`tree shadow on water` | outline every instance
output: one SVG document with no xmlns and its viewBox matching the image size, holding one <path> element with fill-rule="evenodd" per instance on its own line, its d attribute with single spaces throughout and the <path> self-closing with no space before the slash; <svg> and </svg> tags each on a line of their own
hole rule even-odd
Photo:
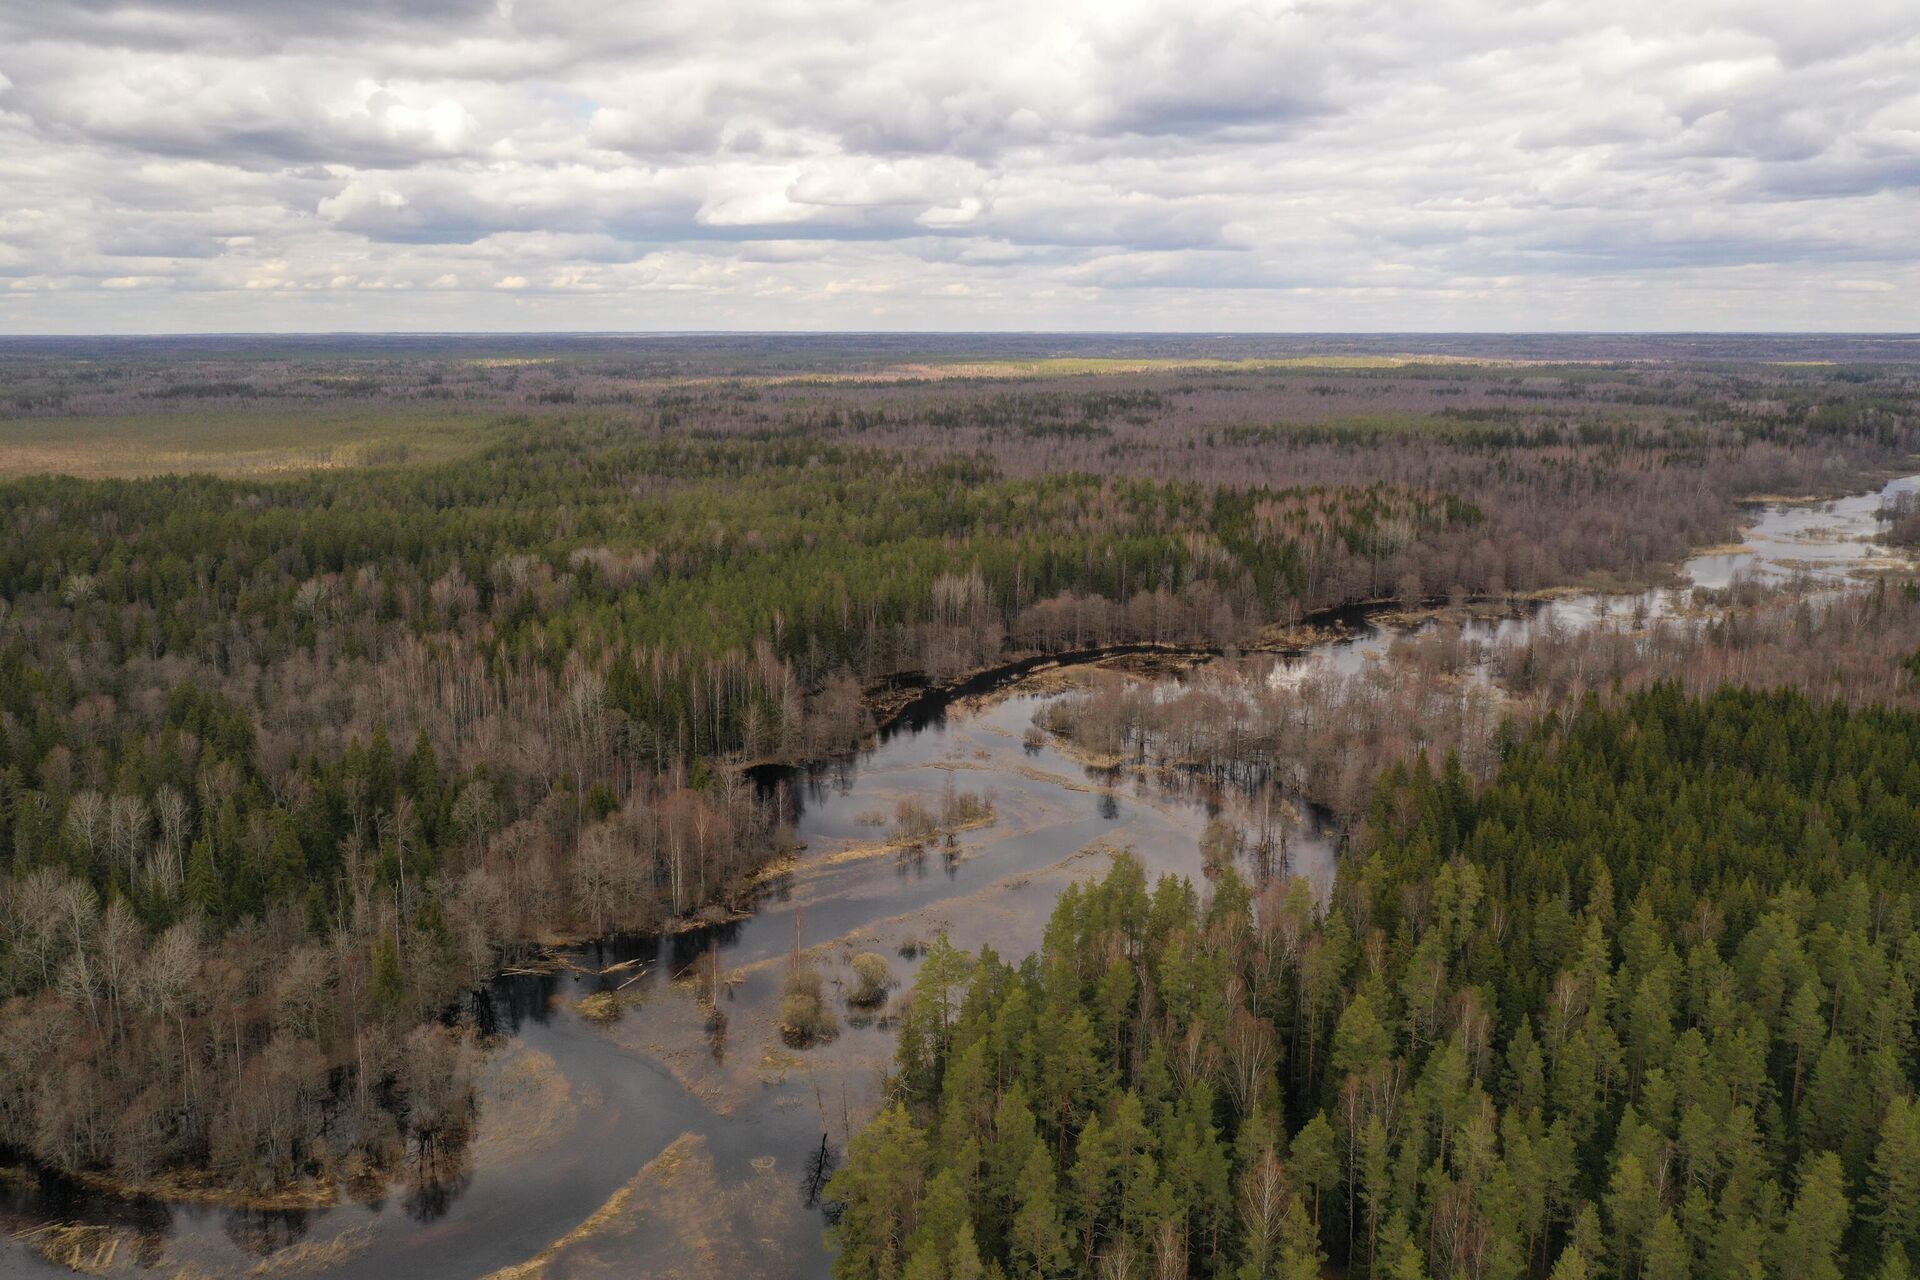
<svg viewBox="0 0 1920 1280">
<path fill-rule="evenodd" d="M 824 1199 L 825 1188 L 838 1166 L 839 1156 L 824 1133 L 819 1144 L 809 1155 L 803 1166 L 801 1189 L 806 1208 L 819 1208 L 828 1223 L 836 1222 L 843 1207 L 840 1202 Z"/>
<path fill-rule="evenodd" d="M 312 1215 L 302 1210 L 260 1210 L 240 1208 L 228 1211 L 223 1222 L 224 1233 L 235 1246 L 253 1256 L 264 1258 L 303 1241 L 309 1233 Z"/>
</svg>

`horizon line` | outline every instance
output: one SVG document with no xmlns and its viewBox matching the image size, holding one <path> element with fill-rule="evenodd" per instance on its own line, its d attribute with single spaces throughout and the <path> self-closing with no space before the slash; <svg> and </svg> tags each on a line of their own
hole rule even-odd
<svg viewBox="0 0 1920 1280">
<path fill-rule="evenodd" d="M 452 337 L 1000 337 L 1260 338 L 1509 337 L 1575 337 L 1920 338 L 1920 329 L 1715 329 L 1693 328 L 1661 329 L 1554 328 L 1506 329 L 1205 329 L 993 328 L 957 329 L 927 328 L 877 329 L 845 328 L 702 328 L 684 329 L 255 329 L 0 332 L 0 342 L 68 339 L 263 338 L 337 337 L 398 338 Z"/>
</svg>

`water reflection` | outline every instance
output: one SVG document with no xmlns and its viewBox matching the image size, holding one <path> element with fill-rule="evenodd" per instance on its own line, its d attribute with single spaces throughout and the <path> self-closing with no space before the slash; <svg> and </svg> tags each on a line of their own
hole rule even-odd
<svg viewBox="0 0 1920 1280">
<path fill-rule="evenodd" d="M 415 1223 L 430 1223 L 446 1216 L 457 1199 L 467 1190 L 473 1179 L 472 1171 L 459 1158 L 442 1157 L 410 1179 L 402 1204 L 407 1217 Z"/>
<path fill-rule="evenodd" d="M 299 1243 L 307 1238 L 311 1227 L 311 1215 L 305 1211 L 291 1210 L 264 1211 L 245 1209 L 226 1210 L 223 1231 L 228 1239 L 246 1253 L 263 1258 Z"/>
<path fill-rule="evenodd" d="M 801 1180 L 801 1191 L 805 1206 L 810 1209 L 823 1207 L 823 1191 L 839 1163 L 838 1153 L 832 1145 L 828 1134 L 822 1134 L 818 1146 L 809 1155 L 804 1165 Z M 838 1217 L 836 1205 L 828 1213 L 829 1221 Z"/>
</svg>

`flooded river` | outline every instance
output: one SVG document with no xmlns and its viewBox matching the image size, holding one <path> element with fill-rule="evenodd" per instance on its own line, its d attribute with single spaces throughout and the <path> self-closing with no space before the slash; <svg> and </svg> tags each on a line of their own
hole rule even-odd
<svg viewBox="0 0 1920 1280">
<path fill-rule="evenodd" d="M 103 1228 L 85 1240 L 101 1273 L 191 1277 L 322 1274 L 335 1277 L 626 1276 L 822 1276 L 829 1268 L 816 1186 L 875 1103 L 893 1048 L 882 1022 L 847 1023 L 833 1042 L 797 1053 L 776 1032 L 779 992 L 791 948 L 804 947 L 831 984 L 852 983 L 851 957 L 870 950 L 886 957 L 896 985 L 911 984 L 917 946 L 945 931 L 956 945 L 1019 956 L 1035 947 L 1060 889 L 1103 872 L 1113 850 L 1132 848 L 1153 874 L 1199 874 L 1198 836 L 1222 798 L 1178 783 L 1092 768 L 1028 733 L 1035 710 L 1059 692 L 1040 681 L 916 714 L 857 758 L 785 776 L 804 851 L 748 920 L 671 938 L 615 940 L 571 953 L 572 969 L 501 977 L 476 997 L 469 1017 L 496 1034 L 481 1066 L 479 1134 L 457 1169 L 417 1170 L 378 1199 L 315 1210 L 266 1213 L 104 1196 L 35 1174 L 0 1175 L 0 1276 L 68 1275 L 14 1235 L 53 1222 Z M 1702 588 L 1810 571 L 1839 585 L 1873 562 L 1879 491 L 1823 504 L 1761 506 L 1740 548 L 1719 548 L 1688 562 L 1685 576 Z M 1685 586 L 1630 596 L 1565 596 L 1517 618 L 1467 623 L 1476 639 L 1501 640 L 1541 626 L 1579 626 L 1680 612 L 1692 602 Z M 937 812 L 950 791 L 990 800 L 993 820 L 913 852 L 887 846 L 880 825 L 908 797 Z M 1384 652 L 1392 633 L 1366 624 L 1291 664 L 1354 670 Z M 1334 841 L 1308 821 L 1288 834 L 1291 871 L 1331 885 Z M 697 996 L 710 952 L 725 978 L 717 1030 Z M 627 1005 L 617 1021 L 597 1024 L 577 1011 L 578 1000 L 604 990 Z M 1920 491 L 1920 476 L 1889 484 L 1886 493 Z"/>
</svg>

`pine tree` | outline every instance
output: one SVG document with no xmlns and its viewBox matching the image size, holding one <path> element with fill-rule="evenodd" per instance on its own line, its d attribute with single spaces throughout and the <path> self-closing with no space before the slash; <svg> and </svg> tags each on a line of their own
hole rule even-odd
<svg viewBox="0 0 1920 1280">
<path fill-rule="evenodd" d="M 948 1280 L 984 1280 L 986 1273 L 980 1255 L 971 1221 L 963 1221 L 954 1238 L 949 1257 Z"/>
<path fill-rule="evenodd" d="M 911 1253 L 905 1269 L 901 1273 L 901 1280 L 947 1280 L 949 1268 L 941 1250 L 936 1244 L 928 1243 L 922 1245 Z"/>
<path fill-rule="evenodd" d="M 1319 1234 L 1312 1225 L 1298 1196 L 1290 1196 L 1280 1232 L 1281 1263 L 1277 1280 L 1318 1280 L 1326 1258 L 1320 1246 Z"/>
<path fill-rule="evenodd" d="M 1848 1203 L 1844 1191 L 1844 1177 L 1839 1158 L 1829 1151 L 1812 1155 L 1801 1164 L 1799 1188 L 1781 1229 L 1778 1241 L 1780 1274 L 1808 1280 L 1839 1280 L 1843 1259 L 1839 1253 L 1848 1223 Z"/>
<path fill-rule="evenodd" d="M 1401 1215 L 1395 1214 L 1382 1232 L 1380 1242 L 1380 1255 L 1384 1264 L 1384 1274 L 1388 1280 L 1428 1280 L 1424 1256 Z"/>
<path fill-rule="evenodd" d="M 1609 1184 L 1606 1206 L 1614 1237 L 1610 1253 L 1612 1265 L 1621 1272 L 1627 1272 L 1646 1244 L 1646 1234 L 1650 1226 L 1655 1197 L 1638 1156 L 1630 1152 L 1619 1157 Z"/>
<path fill-rule="evenodd" d="M 1055 1204 L 1055 1179 L 1052 1161 L 1043 1145 L 1034 1144 L 1019 1178 L 1016 1193 L 1017 1210 L 1014 1216 L 1009 1239 L 1009 1255 L 1019 1276 L 1037 1278 L 1061 1274 L 1068 1265 L 1069 1258 L 1065 1244 L 1065 1234 Z"/>
<path fill-rule="evenodd" d="M 1582 1204 L 1576 1213 L 1566 1247 L 1563 1251 L 1560 1261 L 1565 1262 L 1568 1251 L 1576 1254 L 1581 1277 L 1586 1274 L 1589 1267 L 1600 1268 L 1605 1264 L 1604 1236 L 1598 1211 L 1590 1201 Z M 1556 1274 L 1560 1263 L 1556 1262 Z"/>
<path fill-rule="evenodd" d="M 1561 1253 L 1554 1266 L 1549 1280 L 1588 1280 L 1593 1273 L 1582 1250 L 1576 1244 L 1569 1244 Z"/>
<path fill-rule="evenodd" d="M 1153 1190 L 1158 1174 L 1156 1162 L 1151 1154 L 1153 1143 L 1145 1122 L 1144 1107 L 1138 1095 L 1126 1090 L 1114 1106 L 1106 1134 L 1109 1149 L 1112 1153 L 1115 1184 L 1123 1231 L 1144 1239 L 1151 1220 Z"/>
<path fill-rule="evenodd" d="M 1081 1239 L 1080 1254 L 1083 1266 L 1090 1264 L 1097 1238 L 1105 1217 L 1112 1182 L 1113 1160 L 1098 1114 L 1090 1117 L 1080 1133 L 1076 1146 L 1076 1157 L 1069 1174 L 1069 1183 L 1072 1189 L 1071 1217 L 1078 1229 Z"/>
<path fill-rule="evenodd" d="M 833 1272 L 840 1280 L 893 1280 L 907 1260 L 907 1243 L 914 1228 L 924 1172 L 925 1143 L 903 1107 L 896 1103 L 885 1108 L 850 1143 L 847 1164 L 829 1181 L 825 1195 L 843 1207 L 830 1232 L 838 1249 Z"/>
<path fill-rule="evenodd" d="M 383 932 L 374 942 L 372 952 L 372 987 L 376 1005 L 388 1012 L 397 1011 L 404 1004 L 406 996 L 404 975 L 401 969 L 397 950 L 391 937 Z"/>
<path fill-rule="evenodd" d="M 1646 1280 L 1687 1280 L 1691 1264 L 1691 1251 L 1678 1223 L 1671 1212 L 1661 1214 L 1647 1241 L 1645 1262 L 1642 1273 Z"/>
<path fill-rule="evenodd" d="M 1820 1048 L 1826 1036 L 1826 1025 L 1822 1012 L 1825 1002 L 1825 989 L 1817 981 L 1809 980 L 1799 985 L 1788 1005 L 1783 1035 L 1794 1051 L 1790 1095 L 1791 1106 L 1798 1107 L 1804 1070 Z"/>
<path fill-rule="evenodd" d="M 1104 1092 L 1101 1067 L 1096 1055 L 1098 1037 L 1085 1010 L 1076 1008 L 1064 1015 L 1042 1019 L 1038 1027 L 1042 1095 L 1048 1104 L 1048 1121 L 1056 1129 L 1058 1155 L 1064 1160 L 1070 1134 L 1096 1092 Z"/>
<path fill-rule="evenodd" d="M 1371 1273 L 1377 1266 L 1378 1233 L 1387 1210 L 1389 1191 L 1389 1152 L 1387 1131 L 1378 1116 L 1371 1116 L 1367 1121 L 1360 1134 L 1361 1160 L 1361 1189 L 1367 1212 L 1367 1268 Z"/>
<path fill-rule="evenodd" d="M 1391 1051 L 1392 1040 L 1375 1012 L 1372 1000 L 1364 994 L 1358 994 L 1350 1002 L 1338 1021 L 1330 1065 L 1339 1074 L 1364 1071 L 1376 1063 L 1386 1060 Z"/>
<path fill-rule="evenodd" d="M 1027 1104 L 1024 1085 L 1016 1081 L 1003 1095 L 994 1115 L 993 1138 L 986 1150 L 987 1187 L 990 1203 L 998 1207 L 1000 1224 L 1009 1221 L 1020 1205 L 1021 1182 L 1031 1155 L 1037 1150 L 1045 1157 L 1046 1149 L 1039 1137 L 1033 1115 Z"/>
<path fill-rule="evenodd" d="M 1920 1245 L 1920 1106 L 1903 1095 L 1891 1100 L 1880 1128 L 1880 1139 L 1874 1152 L 1869 1188 L 1871 1218 L 1877 1227 L 1883 1248 L 1896 1246 L 1909 1251 Z"/>
<path fill-rule="evenodd" d="M 1803 1137 L 1809 1147 L 1829 1149 L 1845 1153 L 1854 1146 L 1855 1132 L 1858 1128 L 1858 1088 L 1852 1056 L 1843 1037 L 1836 1035 L 1829 1038 L 1816 1061 L 1796 1116 Z"/>
<path fill-rule="evenodd" d="M 925 1004 L 935 1019 L 935 1032 L 941 1062 L 950 1047 L 950 1031 L 958 1006 L 959 992 L 971 969 L 970 957 L 950 944 L 945 933 L 940 933 L 928 949 L 915 980 L 915 1005 Z"/>
<path fill-rule="evenodd" d="M 1312 1222 L 1319 1227 L 1322 1195 L 1340 1186 L 1341 1168 L 1337 1153 L 1334 1131 L 1323 1113 L 1317 1111 L 1304 1127 L 1293 1137 L 1288 1153 L 1287 1164 L 1293 1175 L 1300 1183 L 1311 1189 Z"/>
<path fill-rule="evenodd" d="M 190 909 L 196 910 L 208 921 L 217 923 L 225 920 L 225 897 L 215 865 L 211 843 L 203 837 L 193 842 L 189 855 L 184 885 L 184 898 Z"/>
<path fill-rule="evenodd" d="M 943 1169 L 930 1180 L 917 1210 L 917 1225 L 907 1247 L 910 1258 L 931 1255 L 940 1267 L 939 1275 L 944 1276 L 948 1266 L 948 1251 L 963 1223 L 970 1223 L 968 1207 L 963 1186 L 952 1169 Z"/>
</svg>

